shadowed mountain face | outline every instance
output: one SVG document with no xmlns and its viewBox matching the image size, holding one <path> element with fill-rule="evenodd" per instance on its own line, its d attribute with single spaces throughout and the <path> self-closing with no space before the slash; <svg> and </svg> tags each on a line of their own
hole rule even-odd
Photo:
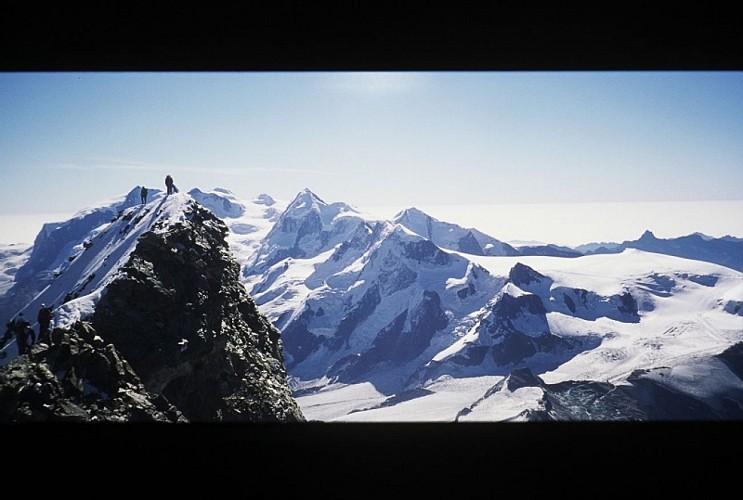
<svg viewBox="0 0 743 500">
<path fill-rule="evenodd" d="M 2 416 L 9 421 L 28 419 L 39 420 L 65 418 L 66 412 L 74 419 L 139 420 L 206 422 L 298 422 L 305 421 L 288 388 L 279 331 L 259 312 L 239 279 L 240 271 L 225 242 L 227 229 L 222 221 L 185 195 L 174 195 L 137 222 L 149 225 L 136 240 L 128 259 L 93 296 L 100 296 L 91 313 L 69 327 L 55 328 L 51 337 L 52 345 L 36 344 L 36 355 L 19 356 L 3 369 L 1 393 L 5 402 L 19 402 Z M 21 372 L 42 373 L 41 387 L 49 386 L 53 399 L 71 402 L 63 407 L 38 405 L 28 412 L 29 387 L 15 382 Z M 63 310 L 72 311 L 86 303 L 86 295 L 64 304 Z M 110 400 L 122 391 L 130 395 L 120 406 Z M 81 342 L 74 329 L 84 332 Z M 138 410 L 125 410 L 127 404 Z M 117 231 L 116 224 L 107 229 Z M 93 410 L 99 406 L 107 411 Z"/>
</svg>

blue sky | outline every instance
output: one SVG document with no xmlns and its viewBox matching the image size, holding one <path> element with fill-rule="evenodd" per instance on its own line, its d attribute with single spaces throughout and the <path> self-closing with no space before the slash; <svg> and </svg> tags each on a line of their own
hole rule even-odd
<svg viewBox="0 0 743 500">
<path fill-rule="evenodd" d="M 392 73 L 305 72 L 265 73 L 82 73 L 0 73 L 0 175 L 4 188 L 0 203 L 0 215 L 74 212 L 142 184 L 162 188 L 165 175 L 170 172 L 180 189 L 225 187 L 246 200 L 263 193 L 287 200 L 307 186 L 328 202 L 344 201 L 363 209 L 369 206 L 418 206 L 440 204 L 627 202 L 743 200 L 743 72 L 414 72 Z"/>
</svg>

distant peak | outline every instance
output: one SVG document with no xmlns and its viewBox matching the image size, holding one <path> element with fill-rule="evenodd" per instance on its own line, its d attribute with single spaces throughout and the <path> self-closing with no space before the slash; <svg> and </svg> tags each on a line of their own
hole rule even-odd
<svg viewBox="0 0 743 500">
<path fill-rule="evenodd" d="M 267 194 L 261 193 L 263 194 L 258 195 L 253 201 L 257 204 L 263 204 L 261 205 L 271 206 L 275 204 L 276 202 L 272 197 Z"/>
<path fill-rule="evenodd" d="M 398 222 L 406 218 L 416 218 L 433 219 L 429 215 L 419 209 L 415 207 L 410 207 L 402 210 L 395 215 L 394 220 Z"/>
<path fill-rule="evenodd" d="M 293 206 L 303 206 L 307 203 L 312 203 L 316 202 L 323 205 L 327 205 L 328 204 L 308 188 L 304 188 L 303 190 L 299 192 L 293 201 L 290 205 Z"/>
<path fill-rule="evenodd" d="M 318 195 L 314 193 L 311 189 L 307 188 L 304 188 L 299 194 L 311 196 L 319 200 L 324 202 L 324 201 L 320 199 Z"/>
<path fill-rule="evenodd" d="M 213 212 L 220 218 L 237 218 L 244 214 L 245 208 L 243 204 L 236 199 L 233 193 L 226 189 L 220 188 L 215 188 L 208 192 L 203 192 L 197 188 L 193 188 L 188 193 L 193 199 Z"/>
<path fill-rule="evenodd" d="M 187 193 L 192 196 L 201 194 L 204 195 L 209 195 L 209 194 L 221 196 L 224 195 L 234 198 L 234 194 L 229 190 L 224 188 L 217 187 L 209 191 L 203 191 L 198 188 L 193 188 Z"/>
<path fill-rule="evenodd" d="M 691 233 L 690 236 L 696 236 L 701 238 L 706 241 L 710 241 L 716 238 L 700 232 L 693 232 L 695 233 Z"/>
<path fill-rule="evenodd" d="M 646 230 L 642 235 L 640 239 L 643 240 L 657 239 L 651 230 Z"/>
</svg>

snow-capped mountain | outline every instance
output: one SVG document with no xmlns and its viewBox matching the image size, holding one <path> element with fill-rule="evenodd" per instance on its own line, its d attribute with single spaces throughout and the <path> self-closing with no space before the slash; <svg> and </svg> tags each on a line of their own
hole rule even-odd
<svg viewBox="0 0 743 500">
<path fill-rule="evenodd" d="M 738 352 L 743 342 L 743 273 L 717 264 L 663 254 L 665 247 L 591 255 L 531 255 L 480 232 L 437 220 L 415 209 L 403 210 L 392 221 L 375 218 L 341 202 L 328 203 L 307 188 L 287 204 L 264 194 L 250 201 L 240 201 L 230 191 L 220 188 L 205 192 L 195 188 L 183 195 L 219 216 L 229 230 L 225 238 L 241 270 L 241 281 L 265 317 L 281 331 L 284 357 L 294 395 L 307 419 L 330 421 L 397 421 L 630 419 L 645 420 L 671 418 L 742 419 L 743 362 Z M 66 304 L 58 309 L 57 320 L 63 325 L 94 313 L 100 294 L 127 258 L 125 239 L 153 231 L 156 215 L 134 204 L 88 211 L 89 225 L 80 216 L 59 226 L 76 225 L 75 238 L 54 244 L 39 240 L 2 300 L 3 312 L 34 311 L 41 302 Z M 177 211 L 164 215 L 166 220 L 178 219 Z M 599 398 L 607 405 L 588 407 Z M 681 408 L 696 408 L 686 415 Z"/>
<path fill-rule="evenodd" d="M 131 242 L 135 241 L 146 227 L 131 221 L 135 216 L 131 209 L 140 205 L 139 185 L 125 195 L 101 202 L 99 206 L 83 209 L 66 221 L 45 224 L 34 241 L 27 259 L 17 270 L 13 281 L 6 294 L 0 298 L 0 316 L 9 319 L 20 313 L 34 321 L 39 305 L 46 301 L 48 305 L 60 304 L 68 293 L 74 295 L 103 282 L 107 274 L 116 269 L 115 262 L 126 256 Z M 150 189 L 151 201 L 158 198 L 163 194 L 157 189 Z M 95 252 L 85 252 L 96 242 L 98 247 Z M 118 231 L 105 230 L 117 222 Z M 109 248 L 109 253 L 97 251 L 103 247 Z M 130 232 L 131 224 L 135 225 L 140 229 Z M 72 272 L 60 279 L 70 267 Z M 44 291 L 43 297 L 38 296 Z"/>
<path fill-rule="evenodd" d="M 5 244 L 0 246 L 0 297 L 4 295 L 13 284 L 18 269 L 23 266 L 30 256 L 32 245 L 26 244 Z"/>
<path fill-rule="evenodd" d="M 524 368 L 541 377 L 592 353 L 600 360 L 606 344 L 621 344 L 655 323 L 646 319 L 666 315 L 657 311 L 656 294 L 676 298 L 679 312 L 685 310 L 688 290 L 701 294 L 713 289 L 716 298 L 701 300 L 700 318 L 715 318 L 709 324 L 728 332 L 716 355 L 742 340 L 740 274 L 712 265 L 637 251 L 615 255 L 593 274 L 576 271 L 591 263 L 590 257 L 559 258 L 523 256 L 487 256 L 475 246 L 463 247 L 456 226 L 443 224 L 414 210 L 403 211 L 392 221 L 370 220 L 340 204 L 327 204 L 311 192 L 303 192 L 292 202 L 264 241 L 246 281 L 258 304 L 283 332 L 288 367 L 299 398 L 319 419 L 373 420 L 387 413 L 401 419 L 417 420 L 416 411 L 401 418 L 402 408 L 425 396 L 431 396 L 443 379 L 471 380 L 507 376 L 512 370 Z M 612 374 L 618 365 L 650 370 L 635 357 L 625 363 L 619 354 L 590 376 L 602 381 L 601 371 L 616 384 L 626 384 L 633 370 L 621 371 L 625 378 Z M 656 338 L 659 333 L 651 328 L 645 349 L 658 349 L 651 359 L 683 358 Z M 570 273 L 540 274 L 540 265 L 573 261 Z M 358 401 L 352 410 L 331 398 L 330 393 Z M 344 407 L 344 412 L 326 414 L 318 400 L 334 402 L 326 407 Z M 670 259 L 666 274 L 655 270 L 658 259 Z M 357 396 L 352 388 L 367 392 L 371 384 L 373 400 Z M 664 332 L 679 320 L 675 312 L 664 325 Z M 447 418 L 476 418 L 472 412 L 458 417 L 458 411 Z M 518 418 L 523 408 L 505 418 Z M 632 415 L 658 415 L 646 410 Z M 539 264 L 533 268 L 523 264 L 531 260 Z M 538 398 L 529 411 L 540 409 Z M 700 333 L 692 326 L 690 336 Z M 706 328 L 700 319 L 698 330 Z"/>
<path fill-rule="evenodd" d="M 292 201 L 268 234 L 254 259 L 244 270 L 248 287 L 260 307 L 282 331 L 288 369 L 298 378 L 313 379 L 332 377 L 342 381 L 383 376 L 392 381 L 380 382 L 398 388 L 405 371 L 392 377 L 389 371 L 379 372 L 389 359 L 398 365 L 424 355 L 423 351 L 440 342 L 434 338 L 457 327 L 447 315 L 458 318 L 482 307 L 485 298 L 495 291 L 498 283 L 485 272 L 462 257 L 445 253 L 430 241 L 395 223 L 373 219 L 342 203 L 326 203 L 311 191 L 305 190 Z"/>
<path fill-rule="evenodd" d="M 428 215 L 416 208 L 409 208 L 397 213 L 392 222 L 403 225 L 415 233 L 424 237 L 444 249 L 453 250 L 475 255 L 489 255 L 504 256 L 521 255 L 519 251 L 512 246 L 472 228 L 467 229 L 457 225 L 440 221 Z"/>
<path fill-rule="evenodd" d="M 188 194 L 196 201 L 213 212 L 222 219 L 229 229 L 227 236 L 227 241 L 235 257 L 240 263 L 243 270 L 248 269 L 264 239 L 286 207 L 286 202 L 277 201 L 267 194 L 262 194 L 247 202 L 239 201 L 229 190 L 222 188 L 216 188 L 211 191 L 204 192 L 194 187 Z"/>
<path fill-rule="evenodd" d="M 472 257 L 473 261 L 487 269 L 491 276 L 507 278 L 503 287 L 483 309 L 471 319 L 471 328 L 412 374 L 405 390 L 390 396 L 374 385 L 328 384 L 319 391 L 298 394 L 298 400 L 309 417 L 330 421 L 429 421 L 585 420 L 742 419 L 743 275 L 721 266 L 630 249 L 620 254 L 582 257 L 571 259 L 544 257 Z M 528 373 L 528 383 L 502 385 L 517 373 Z M 605 408 L 593 405 L 609 392 L 618 398 Z"/>
</svg>

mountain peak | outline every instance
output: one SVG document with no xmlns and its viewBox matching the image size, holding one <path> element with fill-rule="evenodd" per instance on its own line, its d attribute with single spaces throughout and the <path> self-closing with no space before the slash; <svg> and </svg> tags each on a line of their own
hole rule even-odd
<svg viewBox="0 0 743 500">
<path fill-rule="evenodd" d="M 270 206 L 274 205 L 276 202 L 270 195 L 263 193 L 262 193 L 252 200 L 254 203 L 263 205 Z"/>
<path fill-rule="evenodd" d="M 428 215 L 426 214 L 421 210 L 416 207 L 408 207 L 399 212 L 398 213 L 395 217 L 396 218 L 402 217 L 406 215 L 424 216 L 428 217 Z"/>
<path fill-rule="evenodd" d="M 715 239 L 714 237 L 708 235 L 701 232 L 693 232 L 695 233 L 691 233 L 690 236 L 696 236 L 706 241 L 709 241 Z"/>
<path fill-rule="evenodd" d="M 202 205 L 213 211 L 219 218 L 236 218 L 242 216 L 245 212 L 245 207 L 235 196 L 231 191 L 223 188 L 216 188 L 208 192 L 204 192 L 197 188 L 193 188 L 187 194 Z"/>
<path fill-rule="evenodd" d="M 402 210 L 395 215 L 392 221 L 396 223 L 401 223 L 405 221 L 429 221 L 440 222 L 435 219 L 426 213 L 416 207 L 409 207 Z"/>
<path fill-rule="evenodd" d="M 657 239 L 653 233 L 653 232 L 649 230 L 645 230 L 645 231 L 640 238 L 640 240 L 655 240 Z"/>
<path fill-rule="evenodd" d="M 326 205 L 328 204 L 308 188 L 305 188 L 299 192 L 292 202 L 288 205 L 290 209 L 310 209 L 319 205 Z"/>
</svg>

